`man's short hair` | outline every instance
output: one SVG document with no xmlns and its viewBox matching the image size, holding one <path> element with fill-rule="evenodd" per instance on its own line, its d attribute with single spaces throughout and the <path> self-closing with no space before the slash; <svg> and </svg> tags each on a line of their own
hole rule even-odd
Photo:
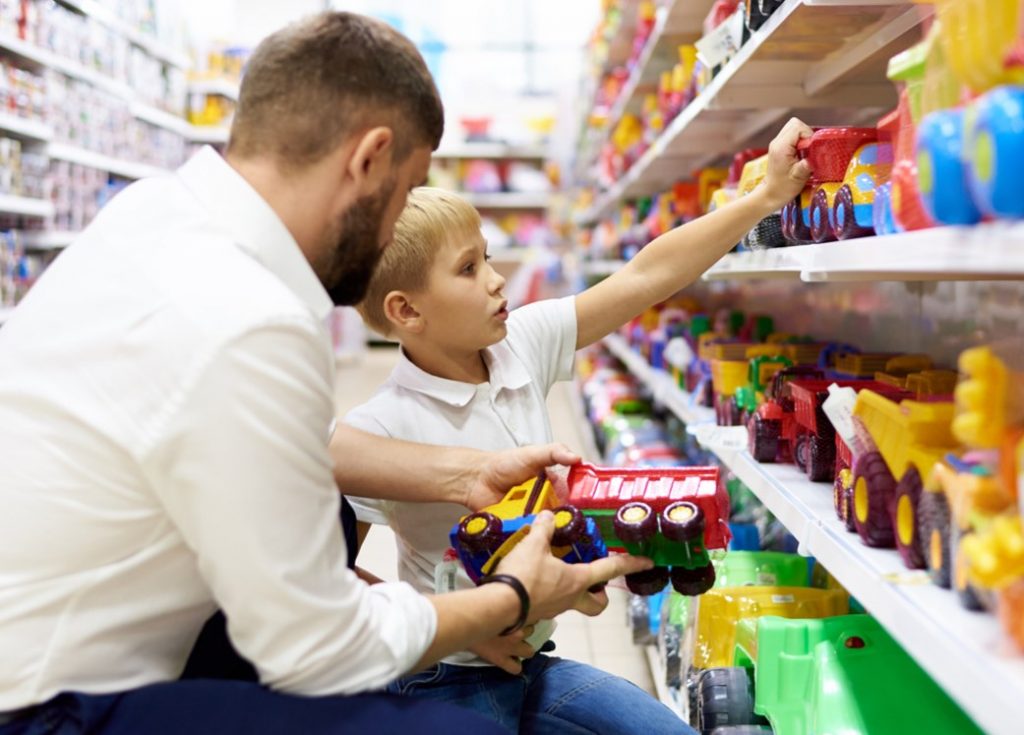
<svg viewBox="0 0 1024 735">
<path fill-rule="evenodd" d="M 407 38 L 380 21 L 352 13 L 328 11 L 306 18 L 270 35 L 258 45 L 246 66 L 227 151 L 244 159 L 269 155 L 285 167 L 300 168 L 324 157 L 350 136 L 378 125 L 394 130 L 394 161 L 403 162 L 415 147 L 437 147 L 443 132 L 444 114 L 438 91 L 421 55 Z"/>
<path fill-rule="evenodd" d="M 384 313 L 384 299 L 391 291 L 419 292 L 428 286 L 429 274 L 438 252 L 446 245 L 461 245 L 461 239 L 480 235 L 481 220 L 478 211 L 458 194 L 438 188 L 420 187 L 412 191 L 395 227 L 393 241 L 385 248 L 372 278 L 365 297 L 358 308 L 364 319 L 373 329 L 385 336 L 390 336 L 394 329 Z"/>
</svg>

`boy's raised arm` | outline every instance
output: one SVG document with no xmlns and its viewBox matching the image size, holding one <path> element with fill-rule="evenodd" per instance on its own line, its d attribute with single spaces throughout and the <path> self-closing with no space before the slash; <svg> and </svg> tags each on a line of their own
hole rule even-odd
<svg viewBox="0 0 1024 735">
<path fill-rule="evenodd" d="M 800 192 L 810 175 L 809 166 L 797 158 L 796 145 L 799 139 L 811 135 L 812 129 L 796 118 L 791 118 L 769 146 L 769 169 L 764 182 L 753 192 L 729 205 L 663 234 L 645 247 L 619 271 L 576 297 L 577 331 L 577 349 L 597 341 L 647 308 L 664 300 L 693 281 L 724 255 L 760 220 L 778 210 Z"/>
</svg>

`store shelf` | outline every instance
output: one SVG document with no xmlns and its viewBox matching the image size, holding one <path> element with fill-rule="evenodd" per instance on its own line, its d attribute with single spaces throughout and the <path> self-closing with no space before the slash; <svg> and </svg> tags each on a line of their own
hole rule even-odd
<svg viewBox="0 0 1024 735">
<path fill-rule="evenodd" d="M 192 127 L 184 118 L 156 107 L 139 102 L 133 102 L 131 106 L 131 113 L 135 118 L 148 123 L 180 134 L 185 137 L 191 137 Z"/>
<path fill-rule="evenodd" d="M 888 59 L 919 36 L 920 21 L 931 12 L 906 0 L 787 0 L 734 56 L 708 86 L 673 121 L 630 170 L 577 219 L 580 224 L 591 224 L 609 213 L 621 200 L 660 191 L 691 170 L 715 161 L 740 148 L 795 110 L 836 110 L 835 119 L 846 121 L 869 119 L 885 109 L 895 106 L 896 92 L 883 73 Z"/>
<path fill-rule="evenodd" d="M 0 307 L 0 326 L 7 321 L 13 313 L 15 307 Z"/>
<path fill-rule="evenodd" d="M 193 143 L 217 145 L 227 144 L 229 137 L 230 129 L 227 125 L 221 126 L 203 126 L 191 125 L 190 128 L 189 138 Z"/>
<path fill-rule="evenodd" d="M 150 34 L 135 29 L 119 18 L 109 9 L 92 0 L 57 0 L 63 5 L 95 20 L 125 37 L 135 45 L 145 50 L 151 55 L 164 62 L 183 69 L 189 68 L 190 63 L 188 56 L 171 48 Z"/>
<path fill-rule="evenodd" d="M 58 71 L 70 77 L 82 80 L 123 99 L 130 99 L 135 95 L 128 85 L 73 61 L 59 56 L 43 48 L 7 34 L 0 34 L 0 49 L 23 59 L 39 67 L 48 68 Z"/>
<path fill-rule="evenodd" d="M 28 231 L 21 233 L 21 241 L 26 249 L 39 250 L 52 250 L 61 249 L 68 246 L 81 233 L 74 231 Z"/>
<path fill-rule="evenodd" d="M 53 129 L 44 122 L 8 114 L 0 114 L 0 133 L 8 137 L 13 137 L 28 141 L 49 141 L 53 135 Z"/>
<path fill-rule="evenodd" d="M 141 163 L 114 158 L 75 146 L 61 143 L 50 143 L 47 147 L 47 153 L 52 158 L 102 170 L 130 179 L 136 179 L 169 173 L 168 169 Z"/>
<path fill-rule="evenodd" d="M 39 217 L 51 217 L 54 213 L 54 206 L 50 201 L 46 200 L 10 195 L 0 195 L 0 213 Z"/>
<path fill-rule="evenodd" d="M 661 72 L 672 67 L 678 59 L 676 48 L 679 44 L 693 42 L 701 36 L 703 21 L 711 9 L 714 0 L 672 0 L 657 10 L 655 25 L 628 79 L 608 116 L 608 123 L 599 130 L 595 130 L 581 152 L 579 173 L 595 163 L 597 151 L 610 137 L 613 131 L 626 112 L 638 110 L 643 94 L 655 90 Z"/>
<path fill-rule="evenodd" d="M 615 336 L 605 339 L 610 350 L 625 361 L 628 369 L 663 399 L 670 391 L 676 395 L 663 403 L 687 423 L 697 439 L 737 475 L 798 540 L 801 553 L 813 556 L 872 614 L 958 704 L 989 734 L 1017 733 L 1024 714 L 1024 655 L 1014 647 L 993 615 L 968 611 L 961 607 L 953 593 L 930 584 L 926 572 L 906 570 L 895 550 L 867 548 L 835 518 L 830 485 L 810 482 L 792 465 L 759 465 L 748 452 L 745 427 L 716 427 L 710 409 L 692 406 L 688 395 L 671 385 L 667 375 L 648 366 L 638 355 L 632 354 L 621 339 Z"/>
<path fill-rule="evenodd" d="M 223 96 L 235 101 L 237 101 L 239 94 L 239 83 L 226 79 L 210 79 L 206 80 L 194 80 L 189 82 L 189 92 L 199 94 L 210 94 Z"/>
<path fill-rule="evenodd" d="M 542 160 L 547 157 L 546 149 L 542 146 L 514 146 L 503 143 L 485 142 L 471 142 L 449 145 L 443 145 L 433 153 L 433 158 L 438 159 L 501 159 Z"/>
<path fill-rule="evenodd" d="M 1024 225 L 1010 222 L 994 222 L 971 227 L 944 227 L 879 237 L 727 255 L 704 274 L 704 280 L 798 278 L 807 282 L 974 280 L 1015 280 L 1024 278 Z"/>
<path fill-rule="evenodd" d="M 551 193 L 523 193 L 511 192 L 483 193 L 461 192 L 462 196 L 466 198 L 474 207 L 486 209 L 546 209 L 549 205 L 552 195 Z"/>
<path fill-rule="evenodd" d="M 657 647 L 652 644 L 643 646 L 645 659 L 653 681 L 657 698 L 674 713 L 678 714 L 682 717 L 680 704 L 675 697 L 665 682 L 664 667 L 660 659 Z"/>
</svg>

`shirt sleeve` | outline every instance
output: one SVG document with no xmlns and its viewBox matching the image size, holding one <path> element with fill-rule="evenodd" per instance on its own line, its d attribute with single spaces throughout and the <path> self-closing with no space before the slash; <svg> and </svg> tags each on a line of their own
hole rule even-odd
<svg viewBox="0 0 1024 735">
<path fill-rule="evenodd" d="M 533 377 L 540 382 L 546 395 L 554 383 L 572 378 L 577 336 L 577 325 L 574 295 L 561 298 L 538 301 L 516 309 L 510 314 L 507 340 L 511 348 L 534 373 Z"/>
<path fill-rule="evenodd" d="M 353 496 L 346 493 L 346 497 L 353 509 L 358 520 L 367 523 L 383 525 L 390 525 L 389 515 L 393 505 L 392 501 L 376 498 L 365 498 Z M 366 432 L 381 436 L 391 436 L 379 420 L 374 417 L 370 408 L 370 404 L 364 404 L 351 410 L 343 419 L 344 423 Z"/>
<path fill-rule="evenodd" d="M 297 318 L 251 330 L 200 361 L 182 392 L 170 398 L 167 414 L 140 460 L 152 487 L 195 558 L 197 567 L 228 620 L 228 633 L 239 652 L 255 665 L 262 683 L 275 689 L 305 695 L 351 693 L 380 688 L 416 663 L 436 634 L 436 614 L 430 602 L 405 583 L 367 585 L 346 567 L 346 550 L 338 517 L 340 500 L 325 439 L 332 419 L 331 363 L 316 324 Z"/>
</svg>

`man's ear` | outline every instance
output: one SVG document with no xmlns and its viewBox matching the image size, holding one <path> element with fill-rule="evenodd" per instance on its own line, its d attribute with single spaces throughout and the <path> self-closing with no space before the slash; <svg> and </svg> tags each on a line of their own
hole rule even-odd
<svg viewBox="0 0 1024 735">
<path fill-rule="evenodd" d="M 391 291 L 385 296 L 383 308 L 384 313 L 389 322 L 402 330 L 416 334 L 421 333 L 425 325 L 423 316 L 416 307 L 409 294 L 402 291 Z"/>
<path fill-rule="evenodd" d="M 394 135 L 391 128 L 381 126 L 372 128 L 359 135 L 345 172 L 357 185 L 361 193 L 366 194 L 376 191 L 382 181 L 386 180 L 392 169 L 394 147 L 393 142 Z"/>
</svg>

